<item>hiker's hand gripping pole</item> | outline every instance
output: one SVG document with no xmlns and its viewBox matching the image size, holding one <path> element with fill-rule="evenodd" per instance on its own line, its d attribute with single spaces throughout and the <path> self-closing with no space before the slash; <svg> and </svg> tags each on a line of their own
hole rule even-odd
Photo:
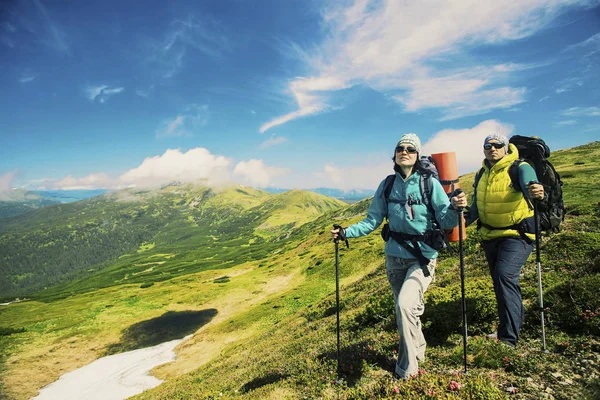
<svg viewBox="0 0 600 400">
<path fill-rule="evenodd" d="M 332 233 L 334 238 L 334 242 L 336 242 L 336 244 L 341 240 L 345 242 L 347 247 L 348 248 L 349 248 L 349 244 L 345 234 L 345 229 L 339 225 L 334 223 L 333 228 L 335 229 L 330 232 Z"/>
</svg>

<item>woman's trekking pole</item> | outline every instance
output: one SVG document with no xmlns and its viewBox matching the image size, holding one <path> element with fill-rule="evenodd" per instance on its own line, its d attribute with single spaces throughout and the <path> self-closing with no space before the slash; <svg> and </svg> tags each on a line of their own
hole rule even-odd
<svg viewBox="0 0 600 400">
<path fill-rule="evenodd" d="M 536 252 L 536 258 L 538 278 L 539 302 L 540 311 L 541 317 L 542 339 L 542 346 L 543 352 L 547 352 L 546 345 L 545 331 L 544 314 L 543 296 L 542 279 L 541 272 L 540 249 L 540 224 L 538 210 L 538 202 L 534 200 L 534 216 L 535 230 Z"/>
<path fill-rule="evenodd" d="M 463 208 L 460 208 L 458 214 L 459 243 L 460 274 L 461 282 L 461 301 L 462 309 L 463 347 L 464 369 L 464 373 L 467 374 L 467 314 L 466 310 L 465 287 L 465 270 L 464 263 L 463 240 L 463 219 L 464 213 Z M 457 195 L 463 190 L 457 189 L 455 195 Z"/>
<path fill-rule="evenodd" d="M 336 383 L 341 383 L 340 358 L 340 316 L 339 309 L 340 311 L 339 303 L 340 305 L 339 296 L 339 248 L 338 244 L 339 242 L 339 238 L 334 240 L 335 246 L 335 255 L 336 277 L 336 309 L 337 331 L 337 378 Z M 343 233 L 343 228 L 338 224 L 333 225 L 334 229 L 339 229 L 339 235 L 345 242 L 347 247 L 349 248 L 348 241 Z"/>
</svg>

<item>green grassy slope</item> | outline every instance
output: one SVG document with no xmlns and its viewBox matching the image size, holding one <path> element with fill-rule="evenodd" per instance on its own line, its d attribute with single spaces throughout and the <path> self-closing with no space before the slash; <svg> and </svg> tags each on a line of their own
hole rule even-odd
<svg viewBox="0 0 600 400">
<path fill-rule="evenodd" d="M 276 221 L 277 232 L 283 232 L 327 210 L 343 207 L 345 203 L 318 194 L 297 192 L 270 195 L 266 192 L 241 186 L 217 189 L 189 185 L 181 186 L 173 185 L 157 190 L 136 191 L 130 189 L 75 203 L 48 207 L 29 214 L 9 219 L 0 230 L 0 268 L 4 278 L 0 282 L 0 297 L 7 299 L 32 295 L 34 291 L 49 288 L 35 297 L 49 299 L 85 290 L 90 290 L 128 282 L 154 282 L 206 269 L 227 267 L 252 259 L 261 258 L 278 246 L 276 238 L 265 234 L 264 226 Z M 161 263 L 161 268 L 147 269 L 151 263 Z"/>
<path fill-rule="evenodd" d="M 194 244 L 201 236 L 186 238 L 181 225 L 169 223 L 156 237 L 96 275 L 96 280 L 114 285 L 91 291 L 91 278 L 39 301 L 21 302 L 0 308 L 0 389 L 7 398 L 24 399 L 65 372 L 81 366 L 102 355 L 136 348 L 196 332 L 192 338 L 177 348 L 178 360 L 155 369 L 154 374 L 168 382 L 136 398 L 167 399 L 242 398 L 254 399 L 309 398 L 458 398 L 481 399 L 519 398 L 594 399 L 600 395 L 600 301 L 597 296 L 600 285 L 600 212 L 596 184 L 600 179 L 598 164 L 587 161 L 600 151 L 599 141 L 579 148 L 555 152 L 551 158 L 564 178 L 568 215 L 561 233 L 544 236 L 542 259 L 548 354 L 541 353 L 536 266 L 533 258 L 525 265 L 521 282 L 527 313 L 521 345 L 514 350 L 480 336 L 495 329 L 495 300 L 476 232 L 469 227 L 465 249 L 467 303 L 469 327 L 469 375 L 461 375 L 462 362 L 459 259 L 445 254 L 439 261 L 435 281 L 426 294 L 426 312 L 422 319 L 428 344 L 427 358 L 418 377 L 405 382 L 395 382 L 390 373 L 397 344 L 391 297 L 384 271 L 383 243 L 377 233 L 351 241 L 351 249 L 340 248 L 342 372 L 345 380 L 343 385 L 332 385 L 336 368 L 335 283 L 334 249 L 329 232 L 334 221 L 346 226 L 363 218 L 369 202 L 365 200 L 343 208 L 324 208 L 310 218 L 295 220 L 295 206 L 279 206 L 275 196 L 254 204 L 228 219 L 203 231 L 219 239 L 213 246 L 194 254 Z M 227 269 L 192 269 L 200 255 L 234 261 Z M 256 241 L 249 244 L 247 238 L 267 222 L 273 229 L 266 237 L 257 232 Z M 567 173 L 586 165 L 589 173 L 584 179 Z M 470 189 L 473 173 L 461 178 L 462 188 Z M 178 251 L 168 252 L 158 249 L 167 245 Z M 164 279 L 157 279 L 166 271 L 174 274 Z"/>
</svg>

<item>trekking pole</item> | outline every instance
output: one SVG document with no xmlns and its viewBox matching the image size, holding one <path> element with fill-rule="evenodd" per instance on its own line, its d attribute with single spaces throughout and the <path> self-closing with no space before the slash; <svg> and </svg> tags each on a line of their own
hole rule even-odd
<svg viewBox="0 0 600 400">
<path fill-rule="evenodd" d="M 540 313 L 541 317 L 542 339 L 542 346 L 543 352 L 547 353 L 546 344 L 545 332 L 544 313 L 543 296 L 542 279 L 541 272 L 540 249 L 540 230 L 538 208 L 538 202 L 534 200 L 534 216 L 535 230 L 536 252 L 536 258 L 538 279 L 539 301 Z"/>
<path fill-rule="evenodd" d="M 339 245 L 338 247 L 339 239 L 339 234 L 343 234 L 343 229 L 340 225 L 334 224 L 334 229 L 339 229 L 338 239 L 334 239 L 335 247 L 335 255 L 336 277 L 336 310 L 337 332 L 337 378 L 336 382 L 337 384 L 341 383 L 340 362 L 340 329 L 339 296 Z M 349 248 L 348 240 L 344 236 L 343 238 L 345 241 L 347 247 Z"/>
<path fill-rule="evenodd" d="M 461 297 L 462 315 L 463 347 L 464 369 L 464 373 L 467 374 L 467 317 L 466 310 L 465 287 L 465 272 L 464 263 L 463 240 L 463 222 L 464 212 L 462 206 L 458 211 L 459 248 L 460 269 L 461 287 Z M 462 189 L 457 189 L 453 195 L 457 195 L 461 193 Z"/>
</svg>

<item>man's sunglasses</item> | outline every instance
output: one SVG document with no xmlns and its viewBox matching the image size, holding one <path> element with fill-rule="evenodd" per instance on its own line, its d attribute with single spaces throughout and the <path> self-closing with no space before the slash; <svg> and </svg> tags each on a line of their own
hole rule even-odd
<svg viewBox="0 0 600 400">
<path fill-rule="evenodd" d="M 405 151 L 405 149 L 407 153 L 412 154 L 417 152 L 417 150 L 415 147 L 409 146 L 406 147 L 401 145 L 395 148 L 395 150 L 397 153 L 401 153 Z"/>
<path fill-rule="evenodd" d="M 497 149 L 500 149 L 506 146 L 502 143 L 486 143 L 488 144 L 484 144 L 484 146 L 483 146 L 485 150 L 491 150 L 492 148 L 493 147 Z"/>
</svg>

